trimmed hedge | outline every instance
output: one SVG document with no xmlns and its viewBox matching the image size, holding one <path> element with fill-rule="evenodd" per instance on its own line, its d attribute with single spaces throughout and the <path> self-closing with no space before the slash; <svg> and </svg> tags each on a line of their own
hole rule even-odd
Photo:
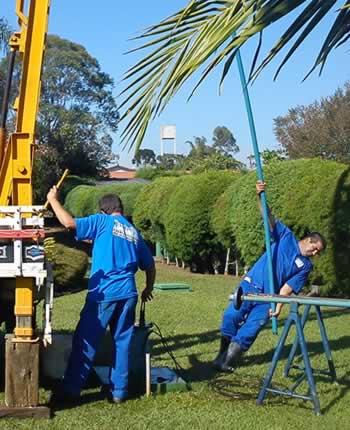
<svg viewBox="0 0 350 430">
<path fill-rule="evenodd" d="M 233 187 L 233 183 L 220 195 L 215 204 L 212 211 L 210 221 L 212 230 L 214 231 L 218 239 L 226 248 L 230 248 L 234 245 L 235 241 L 233 233 L 231 226 L 231 215 L 230 211 L 232 206 L 231 200 L 232 196 L 231 188 Z M 237 174 L 236 178 L 237 180 L 241 177 Z"/>
<path fill-rule="evenodd" d="M 65 201 L 67 194 L 75 188 L 80 185 L 93 185 L 92 180 L 93 182 L 93 179 L 83 178 L 76 175 L 68 175 L 66 179 L 63 182 L 60 188 L 60 197 L 62 201 Z"/>
<path fill-rule="evenodd" d="M 312 231 L 318 231 L 324 235 L 328 243 L 327 250 L 323 255 L 313 258 L 314 269 L 310 278 L 310 282 L 321 285 L 321 294 L 327 294 L 349 296 L 350 292 L 349 276 L 350 258 L 350 171 L 349 167 L 339 163 L 314 159 L 301 159 L 294 161 L 286 161 L 273 163 L 265 168 L 265 180 L 267 184 L 267 198 L 272 212 L 294 231 L 296 237 L 300 239 L 306 233 Z M 236 239 L 236 243 L 245 262 L 250 266 L 254 263 L 264 250 L 264 233 L 261 219 L 257 206 L 255 190 L 256 172 L 252 172 L 241 177 L 230 189 L 232 205 L 230 209 L 232 231 Z"/>
<path fill-rule="evenodd" d="M 227 172 L 208 172 L 206 173 L 182 177 L 175 190 L 171 195 L 164 215 L 164 222 L 166 234 L 166 242 L 170 251 L 176 256 L 187 263 L 195 263 L 196 270 L 203 271 L 209 269 L 209 271 L 214 260 L 220 260 L 224 249 L 218 240 L 211 226 L 210 219 L 211 212 L 218 197 L 232 182 L 236 177 L 237 173 Z"/>
<path fill-rule="evenodd" d="M 138 229 L 141 231 L 145 239 L 156 242 L 158 241 L 167 249 L 165 236 L 164 217 L 169 198 L 171 194 L 181 181 L 181 178 L 171 177 L 162 177 L 147 185 L 141 190 L 137 198 L 134 211 L 133 220 Z"/>
<path fill-rule="evenodd" d="M 82 279 L 83 279 L 88 267 L 88 257 L 85 252 L 56 243 L 54 246 L 53 271 L 55 283 L 55 289 L 59 292 L 66 290 L 80 289 L 82 284 Z"/>
<path fill-rule="evenodd" d="M 64 204 L 65 208 L 75 217 L 84 217 L 99 211 L 98 201 L 103 195 L 111 193 L 116 194 L 121 198 L 124 206 L 124 215 L 128 217 L 132 216 L 136 199 L 138 194 L 144 185 L 136 183 L 129 184 L 117 184 L 101 186 L 93 186 L 81 185 L 75 188 L 67 194 Z"/>
</svg>

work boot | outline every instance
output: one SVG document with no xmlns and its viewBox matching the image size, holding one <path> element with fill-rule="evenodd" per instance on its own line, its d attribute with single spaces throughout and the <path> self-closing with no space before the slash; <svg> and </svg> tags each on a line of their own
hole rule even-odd
<svg viewBox="0 0 350 430">
<path fill-rule="evenodd" d="M 239 344 L 235 342 L 230 342 L 226 354 L 225 354 L 220 367 L 220 370 L 224 372 L 230 372 L 234 371 L 237 364 L 237 362 L 241 355 L 241 348 Z"/>
<path fill-rule="evenodd" d="M 217 370 L 221 370 L 221 365 L 222 367 L 224 357 L 226 353 L 228 347 L 230 343 L 230 338 L 226 336 L 221 336 L 220 342 L 220 346 L 219 351 L 216 357 L 212 362 L 212 366 Z"/>
</svg>

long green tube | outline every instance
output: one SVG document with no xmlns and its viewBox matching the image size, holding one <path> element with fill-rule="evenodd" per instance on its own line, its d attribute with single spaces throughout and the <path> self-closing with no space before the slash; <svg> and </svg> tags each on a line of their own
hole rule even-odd
<svg viewBox="0 0 350 430">
<path fill-rule="evenodd" d="M 257 176 L 259 180 L 264 181 L 262 168 L 260 158 L 256 132 L 252 110 L 245 75 L 244 69 L 239 49 L 236 55 L 239 73 L 243 92 L 249 124 L 255 159 L 256 164 Z M 271 243 L 267 204 L 266 195 L 264 191 L 261 195 L 261 200 L 263 212 L 263 217 L 265 236 L 265 244 L 267 257 L 269 284 L 269 289 L 271 294 L 275 294 L 274 286 L 274 282 L 272 262 Z M 277 317 L 272 317 L 272 330 L 275 335 L 278 331 L 277 321 Z M 275 311 L 275 304 L 272 304 L 272 310 Z"/>
</svg>

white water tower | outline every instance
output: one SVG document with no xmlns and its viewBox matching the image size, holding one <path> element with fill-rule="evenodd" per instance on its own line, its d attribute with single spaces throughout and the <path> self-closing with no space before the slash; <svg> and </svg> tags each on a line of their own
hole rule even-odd
<svg viewBox="0 0 350 430">
<path fill-rule="evenodd" d="M 176 125 L 162 125 L 160 131 L 160 155 L 163 156 L 164 154 L 164 143 L 173 142 L 173 154 L 176 155 Z"/>
</svg>

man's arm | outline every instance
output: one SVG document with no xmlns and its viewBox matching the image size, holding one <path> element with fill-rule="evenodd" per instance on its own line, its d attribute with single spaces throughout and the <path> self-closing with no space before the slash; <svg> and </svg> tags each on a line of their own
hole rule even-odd
<svg viewBox="0 0 350 430">
<path fill-rule="evenodd" d="M 265 183 L 261 181 L 257 181 L 256 185 L 256 189 L 258 201 L 258 206 L 261 214 L 263 217 L 263 212 L 261 200 L 261 193 L 265 191 Z M 267 206 L 268 220 L 271 233 L 272 232 L 273 232 L 275 225 L 276 222 L 274 217 L 271 212 L 267 204 Z"/>
<path fill-rule="evenodd" d="M 59 203 L 58 195 L 58 191 L 56 186 L 53 186 L 47 195 L 47 199 L 50 204 L 52 209 L 59 221 L 65 228 L 70 229 L 75 229 L 76 227 L 76 223 L 74 219 L 70 213 L 64 209 L 60 202 Z"/>
<path fill-rule="evenodd" d="M 146 286 L 144 290 L 142 291 L 141 296 L 143 302 L 149 301 L 153 299 L 152 290 L 153 292 L 153 286 L 155 281 L 156 271 L 155 267 L 154 265 L 147 269 L 145 270 L 146 276 Z"/>
<path fill-rule="evenodd" d="M 293 289 L 287 284 L 284 284 L 279 293 L 279 295 L 285 296 L 289 296 L 293 293 Z M 270 317 L 278 317 L 280 313 L 283 306 L 283 304 L 281 303 L 277 303 L 276 306 L 275 312 L 272 311 L 272 309 L 270 309 Z"/>
</svg>

